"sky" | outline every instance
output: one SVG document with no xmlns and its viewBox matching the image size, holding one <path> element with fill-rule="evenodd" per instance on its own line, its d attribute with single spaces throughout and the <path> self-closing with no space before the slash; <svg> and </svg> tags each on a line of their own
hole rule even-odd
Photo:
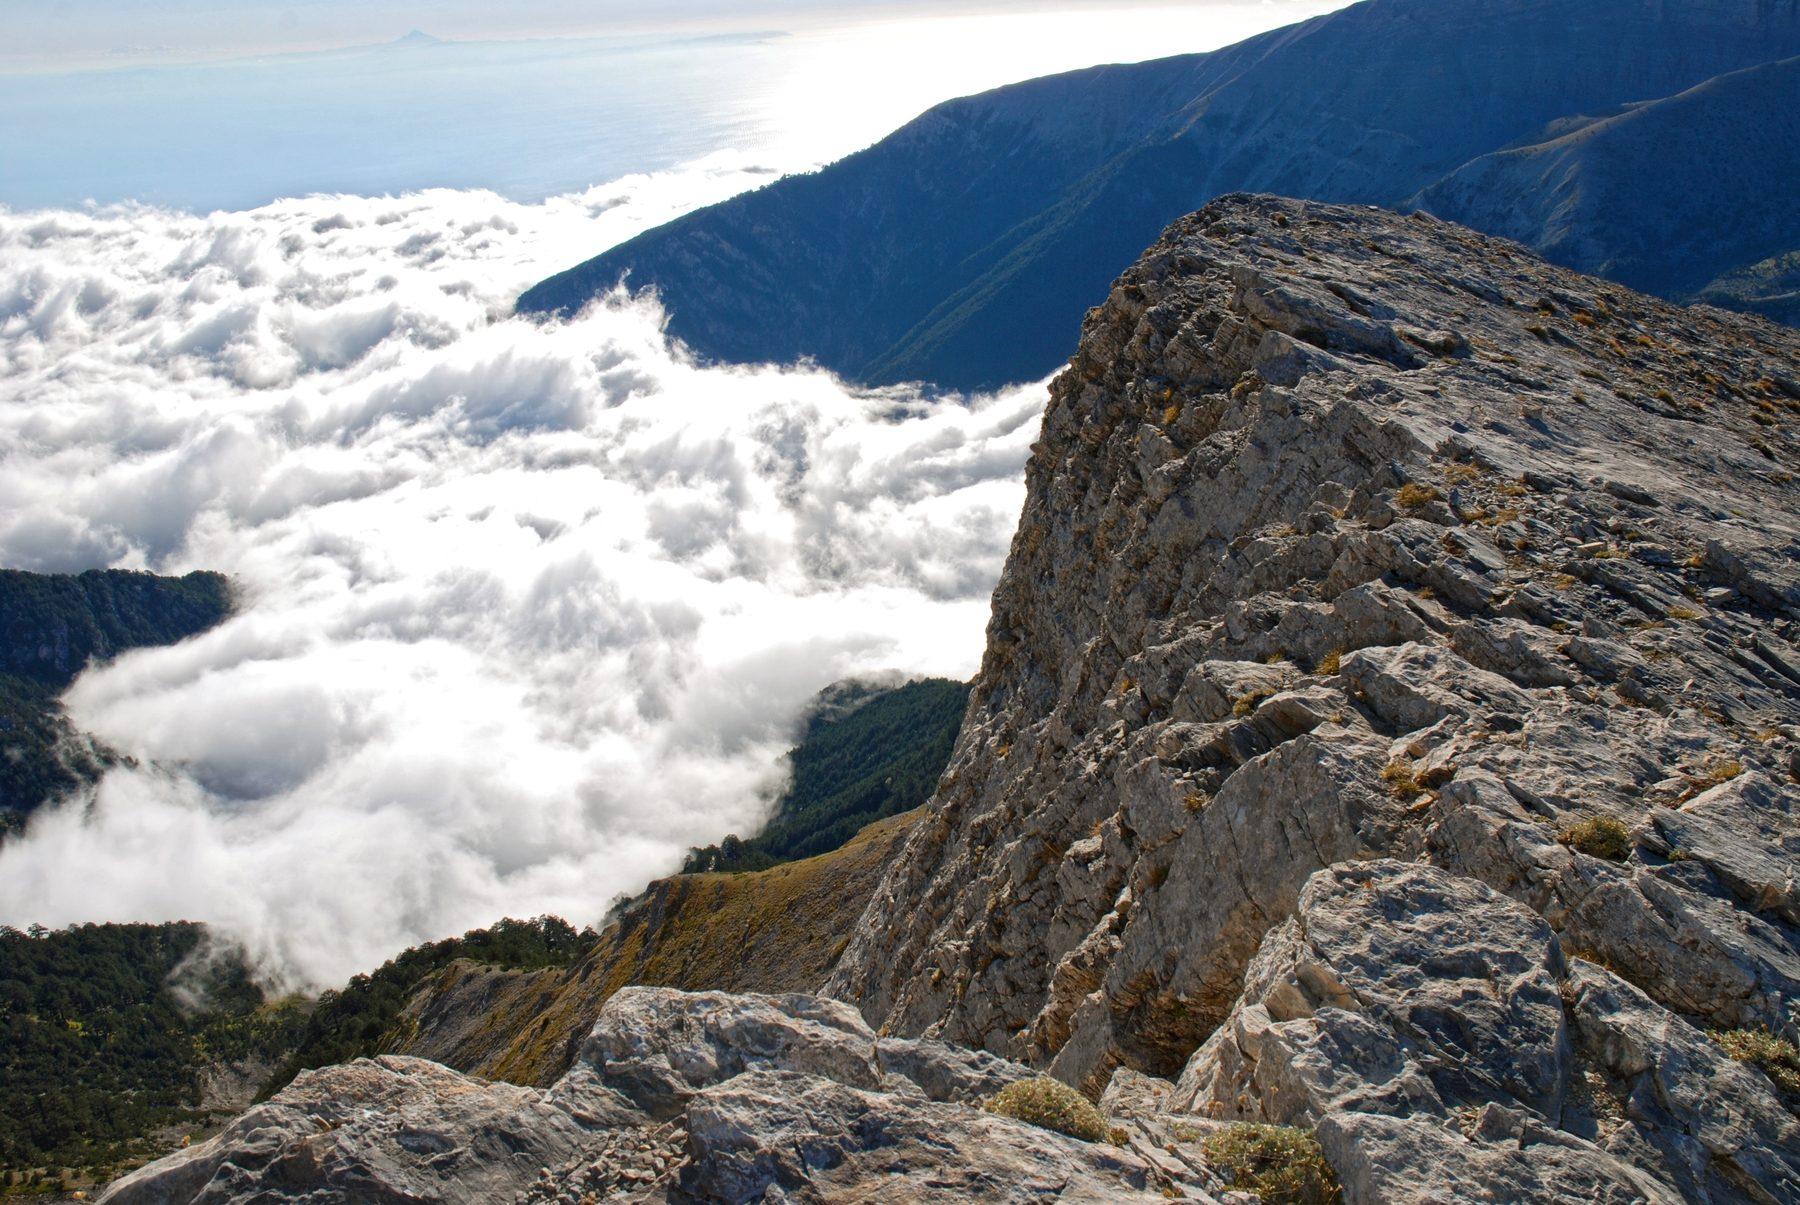
<svg viewBox="0 0 1800 1205">
<path fill-rule="evenodd" d="M 4 0 L 10 45 L 0 53 L 0 62 L 34 66 L 94 64 L 109 60 L 187 60 L 217 56 L 307 51 L 389 41 L 417 28 L 440 38 L 480 40 L 569 36 L 604 36 L 647 31 L 740 29 L 766 19 L 808 20 L 822 11 L 872 11 L 887 6 L 872 4 L 743 3 L 730 0 L 658 0 L 654 4 L 621 0 L 515 0 L 501 5 L 485 0 L 51 0 Z M 961 7 L 927 2 L 908 5 L 912 10 Z"/>
<path fill-rule="evenodd" d="M 487 41 L 114 70 L 40 70 L 0 77 L 0 566 L 55 572 L 110 567 L 229 573 L 241 605 L 218 629 L 171 648 L 137 650 L 84 674 L 64 698 L 74 721 L 131 759 L 0 846 L 0 924 L 199 919 L 245 948 L 273 985 L 327 987 L 412 945 L 512 916 L 558 913 L 581 925 L 679 863 L 686 848 L 754 830 L 783 784 L 787 750 L 815 691 L 850 675 L 971 675 L 1018 511 L 1047 381 L 968 398 L 856 389 L 812 367 L 699 365 L 666 338 L 653 300 L 608 296 L 569 321 L 525 322 L 510 315 L 519 290 L 637 232 L 872 139 L 937 99 L 1097 58 L 1138 58 L 1221 43 L 1326 6 L 1224 4 L 977 14 L 820 12 L 781 35 Z M 36 53 L 81 56 L 112 39 L 155 37 L 186 54 L 266 38 L 382 38 L 407 26 L 492 37 L 476 5 L 0 3 Z M 572 7 L 525 4 L 513 22 L 567 20 Z"/>
<path fill-rule="evenodd" d="M 1143 3 L 1108 4 L 1087 0 L 636 0 L 411 0 L 0 0 L 9 37 L 0 51 L 0 66 L 44 68 L 318 50 L 390 41 L 415 29 L 443 39 L 482 40 L 558 37 L 608 37 L 674 32 L 694 34 L 775 29 L 794 31 L 929 17 L 1036 16 L 1071 11 L 1138 10 Z M 1282 0 L 1234 0 L 1235 8 L 1274 10 L 1290 6 Z M 1171 13 L 1221 4 L 1159 4 Z"/>
<path fill-rule="evenodd" d="M 397 193 L 420 188 L 488 188 L 514 200 L 537 201 L 637 172 L 666 170 L 724 149 L 753 154 L 782 169 L 808 168 L 868 144 L 939 100 L 1058 70 L 1212 47 L 1330 6 L 1317 0 L 1095 5 L 984 11 L 930 3 L 903 10 L 836 4 L 798 13 L 740 6 L 582 6 L 580 37 L 565 10 L 526 5 L 505 25 L 491 17 L 511 6 L 339 4 L 210 6 L 87 0 L 25 5 L 12 4 L 25 36 L 0 40 L 0 203 L 20 209 L 136 201 L 191 210 L 242 209 L 312 192 Z M 245 54 L 268 38 L 275 12 L 301 12 L 313 24 L 287 32 L 288 49 L 328 36 L 339 49 Z M 558 13 L 566 20 L 558 37 L 501 39 Z M 427 15 L 429 40 L 394 42 Z M 602 9 L 631 18 L 609 24 L 597 20 Z M 199 53 L 224 45 L 231 55 Z"/>
</svg>

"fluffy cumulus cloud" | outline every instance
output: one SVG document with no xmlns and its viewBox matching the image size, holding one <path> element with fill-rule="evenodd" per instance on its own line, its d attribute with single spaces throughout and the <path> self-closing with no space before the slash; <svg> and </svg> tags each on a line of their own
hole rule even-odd
<svg viewBox="0 0 1800 1205">
<path fill-rule="evenodd" d="M 242 606 L 224 626 L 177 647 L 134 652 L 81 678 L 66 699 L 78 723 L 136 759 L 0 848 L 0 923 L 195 917 L 242 939 L 273 975 L 318 985 L 370 967 L 403 946 L 513 914 L 596 919 L 610 898 L 674 868 L 684 847 L 753 827 L 781 776 L 781 755 L 810 693 L 839 677 L 888 669 L 966 676 L 977 664 L 989 598 L 1021 501 L 1021 471 L 1043 401 L 1042 385 L 964 401 L 854 390 L 815 370 L 701 368 L 666 343 L 655 306 L 614 297 L 568 323 L 533 324 L 508 316 L 520 287 L 680 210 L 760 181 L 757 171 L 724 158 L 531 206 L 476 192 L 430 192 L 396 198 L 317 197 L 206 217 L 140 209 L 0 214 L 0 565 L 53 571 L 113 566 L 232 574 Z"/>
</svg>

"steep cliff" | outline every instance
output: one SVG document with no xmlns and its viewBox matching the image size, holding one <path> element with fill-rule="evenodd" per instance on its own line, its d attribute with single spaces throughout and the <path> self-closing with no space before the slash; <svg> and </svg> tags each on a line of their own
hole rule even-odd
<svg viewBox="0 0 1800 1205">
<path fill-rule="evenodd" d="M 1495 1101 L 1558 1125 L 1588 1064 L 1567 1049 L 1568 954 L 1619 970 L 1663 1024 L 1795 1032 L 1800 1002 L 1796 719 L 1800 719 L 1800 492 L 1794 485 L 1800 336 L 1769 324 L 1665 306 L 1428 217 L 1234 196 L 1177 223 L 1089 315 L 1075 359 L 1055 383 L 964 731 L 938 795 L 879 890 L 829 987 L 891 1033 L 925 1033 L 1031 1062 L 1097 1092 L 1119 1065 L 1173 1076 L 1245 1006 L 1246 970 L 1326 869 L 1383 857 L 1431 864 L 1531 909 L 1545 1000 L 1546 1081 L 1528 1094 L 1464 1067 L 1454 1045 L 1432 1057 L 1472 1080 L 1420 1114 Z M 1318 1122 L 1320 1097 L 1293 1087 L 1264 1097 L 1213 1075 L 1193 1105 L 1215 1115 Z M 1386 918 L 1412 935 L 1389 950 L 1422 979 L 1464 973 L 1407 905 Z M 1307 963 L 1293 992 L 1260 1025 L 1348 1001 Z M 1636 1127 L 1631 1085 L 1607 1081 Z M 1656 1163 L 1668 1184 L 1710 1176 Z"/>
<path fill-rule="evenodd" d="M 313 1072 L 218 1137 L 114 1186 L 111 1201 L 319 1199 L 354 1191 L 451 1199 L 646 1200 L 1223 1200 L 1251 1183 L 1241 1149 L 1330 1164 L 1348 1201 L 1789 1201 L 1800 1197 L 1800 822 L 1799 334 L 1752 318 L 1668 306 L 1430 217 L 1235 195 L 1177 222 L 1089 314 L 1075 358 L 1055 382 L 965 722 L 945 778 L 889 863 L 818 998 L 622 989 L 605 1002 L 566 1074 L 546 1090 L 493 1085 L 400 1057 Z M 1101 1113 L 1057 1134 L 1007 1113 L 1008 1089 L 1037 1069 L 1085 1090 Z"/>
</svg>

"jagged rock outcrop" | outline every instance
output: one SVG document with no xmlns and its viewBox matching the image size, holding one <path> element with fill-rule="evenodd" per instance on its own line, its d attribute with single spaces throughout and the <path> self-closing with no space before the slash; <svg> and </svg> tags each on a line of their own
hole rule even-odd
<svg viewBox="0 0 1800 1205">
<path fill-rule="evenodd" d="M 628 1125 L 638 1116 L 624 1102 L 600 1091 L 556 1096 L 536 1090 L 472 1079 L 429 1061 L 396 1055 L 304 1073 L 273 1099 L 248 1111 L 217 1135 L 113 1183 L 101 1199 L 114 1202 L 215 1202 L 280 1199 L 389 1202 L 435 1200 L 476 1203 L 500 1199 L 528 1185 L 542 1165 L 573 1157 L 595 1127 Z"/>
<path fill-rule="evenodd" d="M 567 1073 L 549 1089 L 507 1089 L 451 1074 L 413 1104 L 407 1131 L 449 1136 L 412 1151 L 379 1109 L 319 1138 L 303 1132 L 321 1084 L 381 1100 L 383 1076 L 424 1075 L 402 1059 L 317 1073 L 214 1140 L 115 1187 L 115 1201 L 307 1197 L 456 1194 L 477 1174 L 532 1201 L 943 1199 L 1228 1199 L 1209 1136 L 1243 1121 L 1310 1127 L 1351 1203 L 1459 1200 L 1778 1202 L 1800 1199 L 1796 1100 L 1718 1029 L 1800 1033 L 1800 489 L 1800 333 L 1717 311 L 1680 309 L 1547 265 L 1519 248 L 1424 216 L 1234 195 L 1182 220 L 1117 282 L 1055 384 L 957 752 L 836 959 L 824 999 L 627 989 L 610 996 Z M 1046 1070 L 1101 1101 L 1108 1142 L 1069 1139 L 977 1107 L 1028 1069 Z M 470 1155 L 526 1116 L 543 1160 Z"/>
<path fill-rule="evenodd" d="M 1579 1201 L 1782 1200 L 1800 1185 L 1800 1126 L 1763 1077 L 1732 1062 L 1716 1042 L 1600 966 L 1567 959 L 1543 917 L 1476 880 L 1427 866 L 1378 860 L 1337 865 L 1314 875 L 1302 891 L 1296 914 L 1266 938 L 1246 975 L 1245 991 L 1231 1015 L 1187 1065 L 1167 1110 L 1199 1109 L 1212 1117 L 1315 1126 L 1325 1151 L 1356 1200 L 1481 1198 Z"/>
<path fill-rule="evenodd" d="M 887 1201 L 982 1200 L 1160 1201 L 1179 1184 L 1196 1200 L 1211 1201 L 1204 1165 L 1154 1166 L 1128 1148 L 1076 1139 L 984 1110 L 974 1102 L 1031 1071 L 997 1058 L 932 1042 L 879 1039 L 851 1006 L 830 999 L 629 988 L 611 997 L 569 1073 L 549 1090 L 490 1083 L 417 1058 L 390 1056 L 304 1074 L 271 1101 L 248 1112 L 219 1135 L 120 1180 L 101 1199 L 112 1203 L 275 1200 L 341 1201 L 709 1201 L 869 1199 L 872 1184 Z"/>
<path fill-rule="evenodd" d="M 1686 1171 L 1668 1154 L 1683 1126 L 1625 1110 L 1640 1136 L 1610 1147 L 1563 1117 L 1571 1031 L 1598 1033 L 1619 1020 L 1581 1022 L 1563 994 L 1612 968 L 1661 1027 L 1765 1028 L 1793 1037 L 1800 1026 L 1800 938 L 1794 919 L 1800 759 L 1800 494 L 1793 477 L 1800 413 L 1800 337 L 1756 320 L 1661 304 L 1431 218 L 1240 195 L 1179 221 L 1088 317 L 1079 351 L 1055 384 L 965 729 L 937 797 L 878 891 L 827 990 L 859 1004 L 883 1033 L 932 1035 L 1044 1067 L 1098 1095 L 1118 1067 L 1185 1080 L 1187 1110 L 1345 1127 L 1358 1075 L 1395 1093 L 1411 1036 L 1319 1029 L 1305 1075 L 1239 1103 L 1242 1070 L 1196 1069 L 1257 1002 L 1255 958 L 1277 959 L 1310 892 L 1396 858 L 1511 925 L 1508 968 L 1487 980 L 1536 1036 L 1486 1034 L 1510 1067 L 1534 1049 L 1537 1081 L 1509 1083 L 1468 1051 L 1430 1055 L 1473 1086 L 1449 1104 L 1381 1107 L 1447 1149 L 1392 1135 L 1409 1167 L 1367 1141 L 1335 1145 L 1352 1198 L 1385 1201 L 1432 1190 L 1531 1194 L 1564 1164 L 1616 1185 L 1611 1159 L 1673 1199 L 1800 1193 L 1791 1162 L 1756 1163 L 1793 1134 L 1760 1113 L 1735 1154 L 1691 1141 Z M 1461 993 L 1447 931 L 1415 944 L 1438 992 Z M 1398 904 L 1371 946 L 1402 959 L 1408 909 Z M 1527 1179 L 1485 1152 L 1522 1141 L 1539 1154 Z M 1482 1110 L 1481 1142 L 1427 1119 Z M 1364 1038 L 1401 1046 L 1379 1076 Z M 1584 841 L 1583 821 L 1623 847 Z M 1649 1074 L 1628 1060 L 1606 1074 Z"/>
</svg>

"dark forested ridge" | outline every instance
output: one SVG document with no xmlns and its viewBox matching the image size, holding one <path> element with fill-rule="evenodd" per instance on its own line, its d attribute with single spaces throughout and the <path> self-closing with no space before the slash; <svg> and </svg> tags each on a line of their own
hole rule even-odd
<svg viewBox="0 0 1800 1205">
<path fill-rule="evenodd" d="M 1791 317 L 1792 288 L 1769 288 L 1785 255 L 1800 250 L 1800 196 L 1786 185 L 1800 161 L 1790 70 L 1771 70 L 1704 89 L 1706 82 L 1800 54 L 1800 4 L 1747 0 L 1371 0 L 1213 52 L 1052 76 L 941 104 L 873 146 L 818 172 L 796 176 L 684 216 L 536 285 L 518 300 L 523 313 L 569 313 L 625 278 L 633 289 L 654 288 L 669 311 L 669 332 L 706 357 L 743 362 L 811 359 L 870 385 L 917 379 L 966 390 L 1045 376 L 1063 362 L 1087 307 L 1105 296 L 1112 277 L 1175 218 L 1225 193 L 1248 191 L 1430 210 L 1439 216 L 1527 242 L 1555 261 L 1683 300 L 1697 297 Z"/>
<path fill-rule="evenodd" d="M 124 570 L 95 570 L 77 574 L 46 574 L 0 569 L 0 835 L 21 823 L 24 815 L 42 803 L 95 777 L 113 756 L 71 727 L 56 699 L 90 661 L 105 660 L 132 648 L 174 643 L 209 629 L 230 614 L 232 602 L 228 578 L 213 572 L 194 572 L 178 578 Z"/>
<path fill-rule="evenodd" d="M 827 696 L 808 724 L 800 744 L 788 754 L 794 777 L 761 833 L 746 840 L 733 835 L 717 845 L 691 851 L 683 872 L 754 870 L 838 849 L 868 823 L 918 807 L 930 796 L 952 752 L 968 696 L 969 685 L 942 679 L 925 679 L 847 702 Z"/>
<path fill-rule="evenodd" d="M 177 578 L 124 570 L 92 570 L 78 574 L 42 574 L 16 570 L 0 570 L 0 672 L 33 680 L 57 691 L 68 686 L 90 659 L 106 659 L 131 648 L 173 643 L 208 629 L 231 611 L 230 583 L 222 574 L 198 571 Z"/>
</svg>

